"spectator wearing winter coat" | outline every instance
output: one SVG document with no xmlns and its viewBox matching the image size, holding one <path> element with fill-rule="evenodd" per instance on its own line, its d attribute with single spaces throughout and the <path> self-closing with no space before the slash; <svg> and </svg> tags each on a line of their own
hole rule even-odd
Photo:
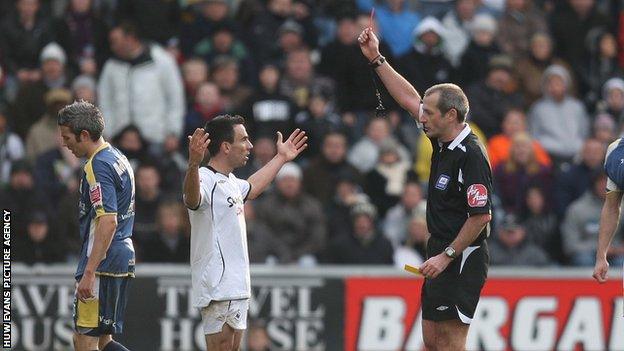
<svg viewBox="0 0 624 351">
<path fill-rule="evenodd" d="M 490 261 L 491 265 L 508 266 L 545 266 L 550 264 L 550 260 L 544 250 L 526 239 L 526 228 L 522 225 L 518 223 L 514 215 L 510 214 L 505 216 L 500 226 L 500 229 L 495 239 L 489 241 Z"/>
<path fill-rule="evenodd" d="M 607 27 L 611 25 L 608 17 L 597 10 L 596 1 L 592 0 L 583 1 L 567 0 L 552 14 L 550 21 L 550 29 L 554 40 L 557 56 L 561 58 L 570 64 L 574 72 L 580 72 L 587 50 L 585 39 L 590 31 L 596 28 Z"/>
<path fill-rule="evenodd" d="M 477 1 L 473 0 L 460 0 L 455 2 L 455 8 L 445 14 L 441 21 L 445 34 L 445 39 L 443 45 L 443 49 L 445 56 L 454 67 L 458 67 L 460 62 L 461 57 L 469 44 L 471 35 L 470 33 L 474 20 L 477 7 Z"/>
<path fill-rule="evenodd" d="M 494 41 L 497 28 L 496 20 L 490 14 L 478 14 L 473 20 L 471 26 L 471 34 L 470 41 L 466 49 L 462 55 L 458 72 L 459 80 L 465 85 L 469 85 L 486 77 L 489 69 L 489 63 L 491 59 L 500 53 L 499 45 Z"/>
<path fill-rule="evenodd" d="M 515 58 L 521 58 L 527 56 L 529 52 L 530 41 L 533 35 L 538 32 L 548 32 L 548 27 L 544 14 L 538 7 L 534 5 L 533 0 L 507 0 L 505 9 L 499 21 L 498 43 L 504 53 Z"/>
<path fill-rule="evenodd" d="M 511 109 L 505 113 L 502 125 L 502 133 L 495 135 L 488 140 L 487 147 L 488 154 L 491 167 L 494 169 L 500 164 L 509 160 L 512 140 L 515 135 L 528 132 L 525 112 L 519 109 Z M 537 161 L 542 165 L 547 167 L 551 167 L 552 163 L 548 154 L 536 140 L 533 140 L 533 149 Z"/>
<path fill-rule="evenodd" d="M 15 131 L 20 137 L 25 138 L 29 130 L 36 121 L 46 112 L 45 95 L 49 90 L 56 88 L 67 88 L 70 82 L 69 78 L 66 71 L 66 56 L 61 46 L 53 42 L 45 46 L 41 52 L 40 59 L 41 79 L 21 85 L 11 112 L 11 116 L 14 122 L 13 126 Z"/>
<path fill-rule="evenodd" d="M 403 188 L 400 202 L 388 210 L 383 221 L 382 227 L 384 235 L 389 239 L 395 248 L 400 246 L 407 238 L 410 220 L 415 216 L 424 216 L 426 209 L 426 202 L 423 196 L 423 191 L 419 183 L 412 181 L 407 181 Z"/>
<path fill-rule="evenodd" d="M 375 166 L 379 157 L 380 149 L 380 145 L 387 140 L 394 140 L 394 138 L 390 133 L 390 125 L 388 120 L 382 117 L 376 117 L 369 120 L 366 130 L 366 134 L 358 142 L 353 145 L 348 154 L 348 162 L 358 169 L 362 173 L 366 173 L 372 170 Z M 411 156 L 403 146 L 400 145 L 396 148 L 402 162 L 409 162 Z"/>
<path fill-rule="evenodd" d="M 23 143 L 20 137 L 11 131 L 7 122 L 6 114 L 0 109 L 0 187 L 2 187 L 7 183 L 8 183 L 11 170 L 13 163 L 23 158 L 25 153 Z"/>
<path fill-rule="evenodd" d="M 411 49 L 397 59 L 398 71 L 419 91 L 424 91 L 433 85 L 449 81 L 453 72 L 453 69 L 450 63 L 444 56 L 442 51 L 444 40 L 444 28 L 440 22 L 435 17 L 427 17 L 417 26 L 412 35 L 413 41 L 413 45 Z"/>
<path fill-rule="evenodd" d="M 602 172 L 598 172 L 592 176 L 592 184 L 582 196 L 571 204 L 567 210 L 565 217 L 561 226 L 563 247 L 565 252 L 573 265 L 589 267 L 594 266 L 598 239 L 599 224 L 602 206 L 606 193 L 607 176 Z M 620 236 L 615 236 L 609 257 L 613 265 L 617 266 L 621 266 L 624 259 L 624 248 Z"/>
<path fill-rule="evenodd" d="M 30 128 L 26 140 L 26 153 L 29 160 L 34 163 L 37 157 L 49 150 L 56 148 L 60 137 L 58 130 L 58 112 L 64 107 L 72 102 L 72 96 L 70 91 L 66 89 L 51 89 L 46 93 L 45 98 L 46 113 Z"/>
<path fill-rule="evenodd" d="M 538 32 L 533 35 L 530 42 L 529 51 L 527 56 L 518 60 L 515 66 L 515 70 L 521 92 L 525 98 L 525 106 L 529 106 L 542 96 L 542 90 L 543 74 L 548 67 L 554 64 L 560 65 L 569 69 L 569 65 L 559 58 L 554 56 L 552 39 L 550 35 L 546 33 Z"/>
<path fill-rule="evenodd" d="M 326 239 L 325 217 L 320 202 L 311 196 L 304 193 L 301 185 L 302 172 L 299 166 L 294 163 L 286 163 L 278 173 L 275 180 L 275 191 L 264 195 L 256 208 L 258 220 L 266 224 L 277 238 L 288 247 L 291 253 L 290 259 L 286 263 L 297 263 L 304 264 L 317 261 L 321 252 L 325 249 Z"/>
<path fill-rule="evenodd" d="M 154 262 L 169 263 L 171 262 L 184 263 L 188 262 L 190 255 L 190 242 L 189 238 L 184 232 L 184 210 L 178 201 L 165 200 L 159 205 L 157 211 L 157 229 L 155 233 L 147 239 L 142 248 L 142 260 L 146 262 Z"/>
<path fill-rule="evenodd" d="M 532 105 L 529 114 L 529 122 L 531 134 L 546 150 L 557 164 L 570 161 L 580 150 L 585 139 L 589 134 L 590 128 L 588 115 L 582 102 L 570 95 L 570 74 L 563 66 L 552 65 L 545 71 L 543 79 L 543 88 L 544 94 L 542 98 Z"/>
<path fill-rule="evenodd" d="M 585 40 L 588 54 L 579 73 L 580 79 L 580 96 L 583 96 L 586 104 L 592 110 L 601 96 L 602 88 L 607 81 L 613 77 L 622 77 L 624 72 L 620 67 L 618 63 L 618 45 L 617 38 L 610 32 L 603 28 L 597 28 L 590 31 Z"/>
<path fill-rule="evenodd" d="M 374 205 L 366 202 L 355 204 L 351 210 L 351 217 L 352 231 L 345 233 L 341 233 L 334 238 L 329 245 L 327 255 L 329 263 L 340 264 L 384 264 L 389 265 L 393 263 L 393 249 L 391 243 L 376 229 L 375 222 L 377 215 Z"/>
<path fill-rule="evenodd" d="M 526 133 L 518 133 L 513 138 L 508 161 L 499 164 L 493 171 L 494 179 L 494 185 L 504 210 L 518 215 L 523 207 L 525 191 L 531 186 L 538 184 L 543 186 L 550 201 L 552 186 L 552 177 L 550 168 L 542 165 L 537 161 L 534 150 L 531 137 Z"/>
<path fill-rule="evenodd" d="M 15 2 L 15 11 L 4 15 L 0 27 L 0 50 L 3 54 L 3 62 L 8 75 L 17 79 L 20 84 L 37 81 L 41 76 L 38 70 L 38 63 L 39 54 L 45 45 L 49 43 L 53 37 L 53 33 L 50 29 L 50 23 L 48 19 L 40 9 L 40 0 L 20 0 Z"/>
<path fill-rule="evenodd" d="M 624 81 L 622 78 L 614 77 L 605 82 L 602 88 L 602 99 L 597 103 L 597 107 L 596 109 L 598 113 L 605 113 L 617 124 L 616 131 L 618 135 L 624 126 Z"/>
<path fill-rule="evenodd" d="M 110 33 L 111 48 L 116 57 L 106 60 L 100 79 L 98 89 L 98 99 L 107 127 L 107 134 L 114 135 L 130 124 L 136 125 L 146 139 L 152 143 L 156 150 L 161 147 L 167 135 L 181 136 L 184 120 L 185 101 L 182 80 L 176 62 L 160 45 L 144 43 L 138 35 L 136 27 L 129 23 L 122 23 L 114 28 Z"/>
<path fill-rule="evenodd" d="M 494 56 L 490 60 L 486 77 L 470 86 L 467 90 L 467 94 L 470 104 L 469 120 L 475 123 L 483 132 L 488 139 L 501 131 L 502 122 L 505 112 L 511 108 L 522 106 L 523 102 L 522 96 L 516 91 L 515 79 L 513 75 L 513 64 L 511 59 L 506 56 Z"/>
<path fill-rule="evenodd" d="M 341 177 L 350 177 L 354 179 L 357 184 L 361 183 L 359 171 L 353 166 L 346 161 L 348 146 L 347 139 L 345 135 L 338 132 L 330 132 L 322 139 L 322 143 L 319 155 L 314 158 L 303 171 L 303 185 L 307 193 L 317 198 L 323 205 L 325 209 L 329 208 L 336 194 L 338 182 Z"/>
<path fill-rule="evenodd" d="M 592 181 L 591 176 L 602 169 L 607 145 L 596 139 L 590 138 L 584 141 L 580 154 L 580 158 L 575 162 L 562 170 L 557 176 L 557 180 L 555 183 L 554 198 L 555 210 L 560 219 L 563 217 L 569 205 L 589 189 Z"/>
<path fill-rule="evenodd" d="M 246 111 L 247 129 L 252 138 L 266 137 L 273 138 L 279 130 L 283 133 L 290 133 L 294 125 L 294 116 L 296 112 L 295 106 L 290 98 L 284 94 L 280 93 L 278 89 L 281 76 L 281 72 L 277 66 L 273 64 L 266 64 L 260 69 L 259 76 L 260 86 L 247 102 Z"/>
</svg>

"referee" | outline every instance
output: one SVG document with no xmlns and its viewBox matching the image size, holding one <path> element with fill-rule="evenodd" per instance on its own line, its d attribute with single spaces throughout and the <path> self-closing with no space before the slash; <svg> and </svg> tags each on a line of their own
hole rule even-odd
<svg viewBox="0 0 624 351">
<path fill-rule="evenodd" d="M 427 89 L 422 100 L 413 86 L 393 69 L 379 53 L 379 42 L 371 28 L 366 28 L 358 38 L 360 48 L 394 99 L 421 123 L 423 131 L 430 139 L 433 147 L 427 204 L 427 224 L 430 237 L 427 243 L 427 260 L 419 267 L 425 278 L 422 290 L 423 339 L 428 350 L 464 350 L 468 331 L 487 275 L 489 256 L 486 242 L 491 218 L 491 204 L 492 182 L 491 169 L 484 148 L 465 121 L 469 106 L 468 101 L 461 88 L 453 84 L 440 84 Z"/>
</svg>

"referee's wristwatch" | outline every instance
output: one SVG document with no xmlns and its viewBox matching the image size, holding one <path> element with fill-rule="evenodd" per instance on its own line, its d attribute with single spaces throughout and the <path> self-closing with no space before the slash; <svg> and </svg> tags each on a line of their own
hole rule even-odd
<svg viewBox="0 0 624 351">
<path fill-rule="evenodd" d="M 451 246 L 449 246 L 444 249 L 444 254 L 448 257 L 452 259 L 454 259 L 457 257 L 456 252 L 456 250 Z"/>
</svg>

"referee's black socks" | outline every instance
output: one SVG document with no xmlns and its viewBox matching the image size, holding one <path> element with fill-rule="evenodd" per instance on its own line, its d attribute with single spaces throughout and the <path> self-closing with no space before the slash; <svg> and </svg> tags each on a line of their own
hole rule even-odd
<svg viewBox="0 0 624 351">
<path fill-rule="evenodd" d="M 128 349 L 121 344 L 113 340 L 106 345 L 102 351 L 129 351 Z"/>
</svg>

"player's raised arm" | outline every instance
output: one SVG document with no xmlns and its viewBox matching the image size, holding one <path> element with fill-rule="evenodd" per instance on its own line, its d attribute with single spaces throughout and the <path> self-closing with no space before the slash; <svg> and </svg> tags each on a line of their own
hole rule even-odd
<svg viewBox="0 0 624 351">
<path fill-rule="evenodd" d="M 358 42 L 362 52 L 374 69 L 388 91 L 398 104 L 416 118 L 418 118 L 420 109 L 421 97 L 413 85 L 392 68 L 385 58 L 380 54 L 379 47 L 379 41 L 372 28 L 367 28 L 358 36 Z"/>
<path fill-rule="evenodd" d="M 209 135 L 205 132 L 203 128 L 197 128 L 192 136 L 188 136 L 189 142 L 189 157 L 188 166 L 183 185 L 184 201 L 186 206 L 191 209 L 195 209 L 199 206 L 201 199 L 200 190 L 199 167 L 203 159 L 208 146 L 210 143 Z"/>
<path fill-rule="evenodd" d="M 272 181 L 283 165 L 288 162 L 294 159 L 308 146 L 306 142 L 308 138 L 303 130 L 297 129 L 288 137 L 287 141 L 283 141 L 283 137 L 281 133 L 277 131 L 277 154 L 264 166 L 248 178 L 248 181 L 251 185 L 251 189 L 248 198 L 253 199 L 260 195 Z"/>
</svg>

